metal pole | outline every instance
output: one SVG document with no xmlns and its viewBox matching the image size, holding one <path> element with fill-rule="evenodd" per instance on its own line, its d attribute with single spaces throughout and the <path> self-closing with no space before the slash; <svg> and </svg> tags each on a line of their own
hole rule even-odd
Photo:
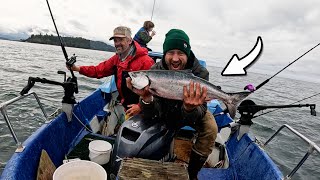
<svg viewBox="0 0 320 180">
<path fill-rule="evenodd" d="M 2 107 L 4 108 L 1 108 L 1 112 L 4 118 L 11 133 L 17 145 L 20 144 L 21 144 L 18 139 L 16 133 L 14 131 L 9 119 L 7 115 L 6 107 Z"/>
<path fill-rule="evenodd" d="M 291 179 L 292 177 L 296 172 L 304 163 L 312 152 L 313 152 L 313 148 L 311 146 L 311 150 L 308 151 L 298 164 L 290 173 L 290 174 L 286 176 L 286 179 Z"/>
</svg>

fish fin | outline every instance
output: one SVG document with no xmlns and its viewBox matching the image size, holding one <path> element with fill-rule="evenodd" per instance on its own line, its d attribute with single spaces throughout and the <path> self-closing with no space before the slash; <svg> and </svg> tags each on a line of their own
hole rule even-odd
<svg viewBox="0 0 320 180">
<path fill-rule="evenodd" d="M 251 92 L 248 92 L 244 91 L 242 92 L 232 93 L 228 93 L 229 96 L 230 94 L 231 100 L 231 101 L 226 104 L 228 110 L 231 117 L 232 118 L 234 118 L 236 114 L 237 110 L 237 108 L 238 104 L 244 100 L 247 96 L 251 94 Z"/>
</svg>

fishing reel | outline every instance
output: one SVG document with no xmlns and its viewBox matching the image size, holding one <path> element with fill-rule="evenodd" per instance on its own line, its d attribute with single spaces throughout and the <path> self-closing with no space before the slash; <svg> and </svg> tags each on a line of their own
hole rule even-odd
<svg viewBox="0 0 320 180">
<path fill-rule="evenodd" d="M 74 53 L 69 60 L 68 58 L 68 61 L 66 61 L 66 65 L 69 67 L 71 75 L 73 76 L 71 77 L 69 77 L 66 81 L 66 75 L 63 77 L 65 77 L 64 80 L 65 83 L 70 83 L 71 85 L 69 86 L 73 86 L 74 84 L 74 90 L 73 92 L 77 94 L 78 92 L 78 88 L 77 77 L 76 77 L 71 69 L 71 68 L 74 64 L 76 61 L 76 59 L 77 55 L 76 57 Z M 58 73 L 59 75 L 59 70 Z"/>
<path fill-rule="evenodd" d="M 74 53 L 73 55 L 66 63 L 66 65 L 70 68 L 73 66 L 76 61 L 76 59 L 77 55 L 76 57 Z"/>
</svg>

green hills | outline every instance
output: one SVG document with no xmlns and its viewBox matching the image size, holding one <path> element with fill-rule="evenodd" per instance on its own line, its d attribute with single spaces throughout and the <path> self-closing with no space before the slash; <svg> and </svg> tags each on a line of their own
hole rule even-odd
<svg viewBox="0 0 320 180">
<path fill-rule="evenodd" d="M 99 50 L 104 51 L 115 52 L 115 48 L 112 46 L 103 42 L 99 41 L 94 41 L 86 39 L 79 37 L 62 37 L 62 40 L 65 46 L 67 47 L 71 47 L 88 49 Z M 30 37 L 24 40 L 21 41 L 25 42 L 36 43 L 45 44 L 56 45 L 60 46 L 60 42 L 58 36 L 50 35 L 45 34 L 45 35 L 40 34 L 36 35 L 32 34 Z"/>
</svg>

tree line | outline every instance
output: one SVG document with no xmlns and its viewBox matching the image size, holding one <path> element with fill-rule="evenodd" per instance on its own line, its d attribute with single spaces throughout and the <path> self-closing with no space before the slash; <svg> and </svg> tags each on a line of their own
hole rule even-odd
<svg viewBox="0 0 320 180">
<path fill-rule="evenodd" d="M 115 48 L 112 46 L 100 41 L 94 41 L 82 38 L 83 37 L 62 37 L 62 40 L 65 46 L 70 47 L 80 48 L 89 49 L 100 50 L 104 51 L 115 52 Z M 60 47 L 60 42 L 58 36 L 50 35 L 46 34 L 44 35 L 40 34 L 34 35 L 33 33 L 30 37 L 22 41 L 25 41 L 23 42 L 38 43 L 42 44 L 59 45 Z"/>
</svg>

